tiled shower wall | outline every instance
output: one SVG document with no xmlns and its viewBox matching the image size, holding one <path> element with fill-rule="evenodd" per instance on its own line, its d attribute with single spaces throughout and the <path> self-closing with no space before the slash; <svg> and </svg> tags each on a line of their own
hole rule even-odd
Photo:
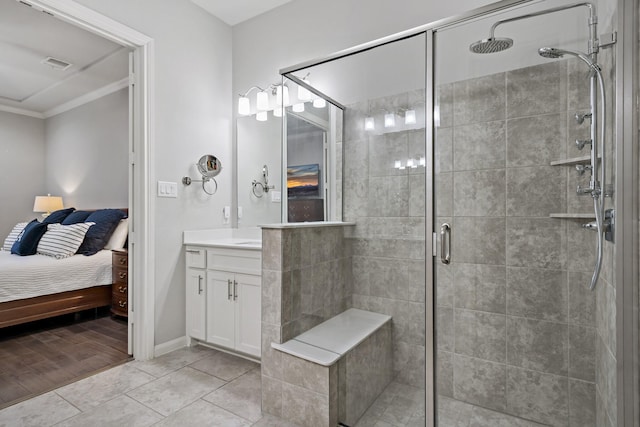
<svg viewBox="0 0 640 427">
<path fill-rule="evenodd" d="M 588 290 L 594 259 L 596 234 L 580 227 L 586 221 L 549 218 L 552 213 L 593 213 L 591 197 L 577 197 L 575 187 L 589 182 L 586 174 L 581 178 L 573 166 L 551 166 L 550 162 L 588 154 L 588 147 L 580 153 L 574 140 L 589 138 L 588 120 L 579 126 L 573 117 L 575 112 L 585 112 L 589 105 L 587 72 L 583 63 L 564 60 L 439 86 L 437 95 L 440 108 L 440 121 L 436 137 L 436 197 L 437 225 L 448 221 L 452 226 L 452 263 L 448 266 L 437 264 L 437 372 L 438 394 L 553 426 L 601 426 L 596 423 L 596 400 L 608 407 L 610 399 L 606 374 L 610 362 L 610 333 L 604 331 L 611 327 L 611 287 L 604 276 L 597 296 Z M 596 300 L 605 299 L 601 309 L 596 309 Z M 601 389 L 596 394 L 596 380 Z"/>
<path fill-rule="evenodd" d="M 403 108 L 415 108 L 418 115 L 424 114 L 424 90 L 420 90 L 387 97 L 365 101 L 347 107 L 344 118 L 343 165 L 343 220 L 356 222 L 356 226 L 346 231 L 353 250 L 353 307 L 392 315 L 394 366 L 396 381 L 420 387 L 425 387 L 425 290 L 424 286 L 425 274 L 425 168 L 421 166 L 399 170 L 394 167 L 396 159 L 402 161 L 424 157 L 425 133 L 424 128 L 382 133 L 380 111 L 397 111 Z M 370 115 L 376 117 L 377 129 L 372 132 L 364 130 L 364 118 Z"/>
</svg>

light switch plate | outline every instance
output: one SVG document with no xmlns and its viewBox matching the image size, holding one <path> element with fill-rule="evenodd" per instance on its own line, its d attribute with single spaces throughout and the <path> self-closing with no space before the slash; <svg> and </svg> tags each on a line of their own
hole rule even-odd
<svg viewBox="0 0 640 427">
<path fill-rule="evenodd" d="M 158 186 L 157 191 L 158 197 L 171 198 L 177 198 L 177 182 L 172 182 L 158 181 Z"/>
<path fill-rule="evenodd" d="M 271 201 L 275 203 L 281 202 L 281 192 L 279 191 L 273 191 L 269 194 L 271 194 Z"/>
</svg>

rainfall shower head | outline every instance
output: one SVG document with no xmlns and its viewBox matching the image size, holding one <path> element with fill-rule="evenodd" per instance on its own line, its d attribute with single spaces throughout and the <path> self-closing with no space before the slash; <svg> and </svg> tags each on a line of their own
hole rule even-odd
<svg viewBox="0 0 640 427">
<path fill-rule="evenodd" d="M 494 53 L 498 52 L 503 51 L 513 46 L 513 40 L 509 38 L 501 38 L 489 37 L 489 38 L 478 41 L 471 44 L 469 48 L 471 52 L 479 54 L 483 54 Z"/>
</svg>

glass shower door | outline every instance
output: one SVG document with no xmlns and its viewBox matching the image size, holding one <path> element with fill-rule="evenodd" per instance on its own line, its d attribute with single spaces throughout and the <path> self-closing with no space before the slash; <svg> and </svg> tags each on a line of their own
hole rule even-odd
<svg viewBox="0 0 640 427">
<path fill-rule="evenodd" d="M 581 225 L 594 220 L 591 196 L 576 195 L 576 185 L 589 185 L 589 147 L 581 149 L 575 142 L 588 140 L 590 119 L 577 120 L 590 112 L 589 66 L 575 57 L 552 59 L 540 57 L 537 49 L 548 46 L 577 51 L 587 50 L 587 8 L 578 8 L 525 19 L 512 19 L 563 3 L 547 1 L 435 31 L 434 186 L 434 231 L 444 236 L 443 249 L 450 252 L 450 264 L 443 260 L 439 245 L 435 260 L 436 384 L 437 425 L 509 425 L 594 426 L 615 416 L 615 372 L 614 349 L 595 307 L 602 302 L 601 313 L 615 303 L 595 296 L 608 290 L 613 279 L 601 277 L 598 292 L 588 290 L 595 259 L 596 234 Z M 471 44 L 488 36 L 493 23 L 505 19 L 509 21 L 497 27 L 493 46 L 488 43 L 475 50 L 498 50 L 515 41 L 510 49 L 488 54 L 472 53 Z"/>
</svg>

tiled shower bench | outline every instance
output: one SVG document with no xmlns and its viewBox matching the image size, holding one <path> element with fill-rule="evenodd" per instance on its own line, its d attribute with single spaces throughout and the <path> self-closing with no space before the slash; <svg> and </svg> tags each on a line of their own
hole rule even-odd
<svg viewBox="0 0 640 427">
<path fill-rule="evenodd" d="M 294 357 L 290 366 L 284 366 L 286 381 L 300 387 L 300 395 L 310 395 L 310 399 L 290 399 L 288 403 L 302 407 L 283 409 L 283 416 L 289 420 L 308 427 L 334 427 L 341 423 L 348 426 L 353 426 L 391 381 L 393 373 L 391 316 L 357 309 L 349 309 L 282 344 L 272 343 L 271 347 Z M 287 376 L 287 369 L 292 372 Z"/>
</svg>

